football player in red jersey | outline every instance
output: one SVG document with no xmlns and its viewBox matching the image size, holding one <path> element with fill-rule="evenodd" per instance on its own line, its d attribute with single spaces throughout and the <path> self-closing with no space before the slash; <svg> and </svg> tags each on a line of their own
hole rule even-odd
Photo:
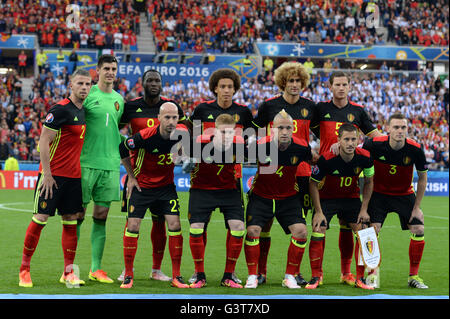
<svg viewBox="0 0 450 319">
<path fill-rule="evenodd" d="M 315 210 L 312 221 L 312 230 L 316 238 L 324 238 L 326 230 L 332 217 L 336 215 L 350 225 L 351 229 L 355 232 L 363 228 L 363 224 L 368 224 L 370 220 L 367 209 L 373 188 L 373 177 L 374 173 L 373 160 L 368 151 L 357 147 L 358 137 L 357 129 L 353 124 L 343 123 L 338 130 L 339 155 L 329 152 L 322 154 L 312 172 L 310 183 L 310 193 L 312 197 Z M 306 289 L 316 289 L 322 282 L 323 277 L 322 268 L 324 246 L 317 240 L 311 239 L 310 248 L 310 259 L 312 271 L 312 280 L 306 285 Z M 365 283 L 364 276 L 365 266 L 356 265 L 357 276 L 355 286 L 364 289 L 374 289 Z M 364 178 L 363 194 L 361 203 L 358 181 L 361 172 L 363 172 Z M 355 260 L 358 260 L 359 246 L 358 241 L 355 247 Z"/>
<path fill-rule="evenodd" d="M 298 197 L 298 186 L 296 178 L 297 167 L 301 162 L 312 160 L 312 155 L 310 146 L 302 140 L 293 137 L 294 124 L 292 117 L 283 109 L 274 119 L 272 134 L 261 139 L 256 143 L 257 153 L 249 150 L 249 154 L 258 154 L 258 168 L 249 195 L 246 213 L 247 223 L 247 232 L 244 248 L 248 270 L 248 277 L 245 288 L 258 288 L 258 278 L 257 273 L 260 251 L 259 241 L 261 232 L 264 226 L 275 217 L 279 222 L 286 234 L 292 234 L 288 250 L 285 277 L 281 285 L 290 288 L 300 288 L 296 281 L 295 276 L 299 271 L 307 239 L 306 221 L 301 213 L 302 209 L 302 202 Z M 249 145 L 250 150 L 253 145 Z"/>
<path fill-rule="evenodd" d="M 212 73 L 209 79 L 209 89 L 215 95 L 216 99 L 204 102 L 197 105 L 187 122 L 188 127 L 191 129 L 194 141 L 199 135 L 206 134 L 212 134 L 215 128 L 215 121 L 218 116 L 222 114 L 230 114 L 235 120 L 236 135 L 242 136 L 245 129 L 252 127 L 252 123 L 253 117 L 250 109 L 246 106 L 233 101 L 233 97 L 240 88 L 241 84 L 241 80 L 239 74 L 234 70 L 230 68 L 217 69 Z M 242 177 L 242 164 L 236 164 L 237 189 L 241 192 L 241 199 L 243 202 Z M 206 246 L 207 238 L 207 223 L 205 223 L 205 228 L 203 234 L 203 242 Z M 196 281 L 196 274 L 195 272 L 188 282 L 192 283 Z M 239 283 L 242 281 L 233 274 L 233 280 Z M 230 240 L 230 231 L 227 234 L 227 247 Z"/>
<path fill-rule="evenodd" d="M 183 137 L 189 140 L 189 134 L 185 125 L 178 124 L 179 116 L 177 106 L 169 101 L 160 106 L 158 118 L 160 125 L 143 129 L 120 144 L 120 152 L 123 164 L 127 171 L 128 177 L 127 187 L 128 209 L 128 218 L 126 230 L 123 237 L 125 268 L 125 278 L 120 288 L 131 288 L 133 284 L 133 278 L 134 274 L 133 265 L 137 247 L 141 221 L 144 217 L 147 209 L 160 216 L 164 216 L 167 223 L 169 238 L 169 251 L 172 262 L 172 286 L 179 288 L 188 288 L 189 286 L 183 282 L 180 272 L 183 242 L 181 231 L 179 203 L 174 182 L 174 162 L 173 158 L 174 146 L 180 142 Z M 130 159 L 130 151 L 138 151 L 137 159 Z M 177 133 L 177 138 L 172 137 Z"/>
<path fill-rule="evenodd" d="M 274 117 L 283 109 L 293 118 L 293 136 L 309 144 L 310 128 L 311 121 L 315 116 L 316 108 L 316 104 L 312 101 L 301 96 L 301 92 L 308 87 L 310 77 L 308 72 L 301 63 L 293 62 L 285 62 L 275 70 L 275 83 L 283 93 L 266 100 L 259 106 L 257 115 L 253 121 L 254 126 L 258 129 L 266 127 L 266 135 L 270 135 L 270 131 L 273 124 Z M 297 181 L 299 190 L 298 193 L 300 201 L 302 201 L 302 215 L 306 219 L 308 212 L 312 210 L 312 204 L 309 194 L 309 178 L 311 174 L 311 166 L 306 162 L 301 162 L 297 169 Z M 271 243 L 270 230 L 272 226 L 273 219 L 264 226 L 260 236 L 260 259 L 258 263 L 258 284 L 260 285 L 266 282 L 267 264 L 268 255 Z M 297 282 L 301 285 L 307 285 L 301 274 L 296 275 Z"/>
<path fill-rule="evenodd" d="M 424 152 L 420 145 L 412 139 L 407 138 L 408 122 L 404 115 L 400 113 L 395 113 L 389 117 L 387 128 L 388 135 L 373 138 L 364 143 L 363 147 L 371 152 L 375 164 L 374 191 L 368 209 L 372 224 L 379 233 L 388 213 L 395 212 L 399 215 L 402 230 L 410 229 L 411 235 L 409 250 L 410 265 L 408 283 L 410 287 L 424 289 L 429 288 L 418 275 L 419 268 L 425 244 L 424 237 L 424 216 L 420 206 L 427 186 L 427 164 Z M 417 190 L 415 193 L 412 184 L 414 166 L 416 167 L 418 177 Z"/>
<path fill-rule="evenodd" d="M 205 224 L 210 220 L 212 212 L 219 208 L 224 217 L 227 228 L 226 263 L 224 274 L 221 282 L 222 286 L 233 288 L 243 288 L 240 284 L 233 279 L 236 263 L 241 251 L 245 231 L 244 218 L 244 209 L 240 191 L 237 187 L 236 169 L 237 157 L 241 157 L 241 164 L 244 159 L 244 139 L 239 135 L 235 135 L 235 118 L 229 114 L 221 114 L 216 119 L 214 133 L 210 135 L 206 134 L 197 137 L 193 148 L 198 150 L 198 161 L 191 174 L 191 184 L 189 201 L 190 247 L 195 266 L 196 279 L 189 287 L 194 288 L 203 288 L 206 284 L 206 278 L 204 267 L 205 244 L 203 235 Z"/>
<path fill-rule="evenodd" d="M 350 76 L 344 72 L 340 71 L 336 71 L 331 74 L 329 81 L 333 98 L 329 101 L 317 103 L 317 111 L 311 124 L 312 130 L 320 130 L 320 146 L 319 155 L 331 150 L 336 154 L 339 152 L 336 148 L 339 128 L 344 123 L 351 123 L 369 137 L 373 137 L 381 135 L 377 128 L 373 124 L 363 106 L 351 101 L 348 96 L 350 89 Z M 340 219 L 339 246 L 341 257 L 341 281 L 352 286 L 355 284 L 355 278 L 350 270 L 354 247 L 354 242 L 352 230 L 347 223 Z M 319 238 L 312 238 L 311 242 L 316 241 L 320 241 L 324 246 L 325 242 L 324 236 Z"/>
<path fill-rule="evenodd" d="M 41 159 L 40 172 L 35 191 L 35 200 L 34 215 L 27 229 L 25 236 L 22 260 L 19 277 L 19 287 L 33 287 L 30 275 L 30 262 L 39 241 L 41 231 L 46 224 L 49 216 L 54 216 L 56 209 L 61 216 L 63 225 L 62 238 L 62 244 L 64 259 L 64 272 L 59 282 L 74 286 L 84 285 L 84 281 L 78 278 L 73 269 L 73 262 L 75 257 L 77 244 L 77 214 L 82 208 L 80 155 L 84 140 L 86 126 L 83 105 L 85 99 L 90 91 L 92 79 L 88 71 L 78 68 L 71 76 L 70 87 L 72 91 L 69 97 L 59 102 L 50 109 L 44 122 L 39 144 Z"/>
</svg>

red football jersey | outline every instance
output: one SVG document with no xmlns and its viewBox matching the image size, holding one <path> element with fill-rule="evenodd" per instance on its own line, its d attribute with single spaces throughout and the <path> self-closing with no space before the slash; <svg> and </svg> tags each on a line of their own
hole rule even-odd
<svg viewBox="0 0 450 319">
<path fill-rule="evenodd" d="M 173 149 L 174 145 L 178 143 L 183 135 L 189 135 L 186 125 L 178 124 L 174 133 L 179 139 L 163 139 L 159 132 L 159 126 L 152 127 L 143 129 L 131 137 L 127 139 L 123 143 L 129 151 L 136 151 L 137 157 L 131 156 L 131 162 L 132 168 L 140 186 L 144 188 L 152 188 L 165 186 L 174 182 L 174 172 Z"/>
<path fill-rule="evenodd" d="M 294 128 L 293 129 L 293 136 L 303 141 L 307 144 L 309 144 L 310 128 L 310 124 L 316 111 L 316 104 L 312 101 L 306 98 L 301 97 L 296 103 L 292 104 L 287 103 L 281 95 L 265 100 L 258 109 L 258 113 L 253 122 L 257 128 L 267 127 L 267 135 L 271 135 L 271 129 L 273 126 L 273 119 L 278 113 L 284 109 L 293 119 Z M 311 166 L 306 162 L 302 162 L 298 167 L 297 172 L 297 176 L 311 176 Z"/>
<path fill-rule="evenodd" d="M 201 122 L 201 134 L 205 134 L 209 135 L 213 134 L 212 130 L 215 126 L 215 119 L 222 114 L 229 114 L 233 116 L 236 122 L 236 131 L 237 135 L 242 135 L 242 131 L 252 126 L 251 124 L 253 117 L 250 109 L 246 106 L 233 101 L 232 105 L 229 107 L 224 109 L 218 105 L 217 100 L 210 100 L 197 105 L 189 119 L 194 125 L 196 120 Z M 236 167 L 236 178 L 242 178 L 242 167 L 239 163 Z"/>
<path fill-rule="evenodd" d="M 336 155 L 330 152 L 325 152 L 319 159 L 317 165 L 313 166 L 311 179 L 319 183 L 319 193 L 321 199 L 340 198 L 360 198 L 359 177 L 363 169 L 371 169 L 373 166 L 373 161 L 368 151 L 357 147 L 353 159 L 349 162 L 345 162 L 340 155 Z"/>
<path fill-rule="evenodd" d="M 51 174 L 55 176 L 60 176 L 74 178 L 81 178 L 80 157 L 81 152 L 84 141 L 86 126 L 84 109 L 76 107 L 70 99 L 66 98 L 50 108 L 43 125 L 49 129 L 57 132 L 56 137 L 50 145 L 50 164 Z M 42 164 L 40 164 L 40 170 L 42 173 Z"/>
<path fill-rule="evenodd" d="M 240 149 L 241 153 L 244 149 L 244 139 L 240 136 L 234 136 L 233 144 L 229 151 L 222 152 L 211 148 L 210 151 L 204 154 L 191 173 L 191 188 L 196 189 L 218 190 L 227 189 L 236 189 L 237 180 L 236 173 L 236 154 Z M 208 136 L 202 135 L 197 137 L 196 142 L 200 144 L 200 149 L 203 151 L 207 145 L 212 145 L 213 136 Z"/>
<path fill-rule="evenodd" d="M 419 144 L 411 139 L 407 138 L 404 147 L 399 150 L 393 150 L 389 144 L 389 136 L 380 136 L 368 140 L 364 143 L 363 148 L 367 149 L 371 154 L 374 160 L 375 171 L 374 182 L 374 191 L 384 194 L 398 196 L 408 195 L 414 193 L 412 182 L 414 174 L 414 165 L 418 171 L 427 171 L 428 169 L 425 155 Z"/>
<path fill-rule="evenodd" d="M 332 145 L 337 142 L 339 128 L 344 123 L 348 123 L 352 124 L 359 129 L 365 134 L 369 134 L 376 129 L 369 117 L 363 106 L 353 102 L 349 101 L 345 107 L 341 108 L 337 107 L 331 100 L 326 102 L 319 102 L 317 105 L 317 110 L 311 124 L 313 128 L 319 126 L 320 130 L 320 145 L 319 154 L 323 154 L 328 151 L 329 151 Z"/>
<path fill-rule="evenodd" d="M 312 158 L 311 150 L 310 146 L 297 138 L 293 137 L 291 143 L 286 150 L 280 151 L 278 146 L 270 147 L 274 143 L 273 136 L 267 136 L 257 141 L 257 148 L 263 148 L 264 151 L 258 150 L 256 154 L 268 154 L 267 158 L 258 160 L 258 168 L 251 187 L 250 191 L 259 196 L 270 199 L 281 200 L 296 195 L 298 191 L 298 187 L 296 177 L 297 167 L 302 161 L 306 161 Z M 277 149 L 276 154 L 270 154 L 270 149 Z"/>
</svg>

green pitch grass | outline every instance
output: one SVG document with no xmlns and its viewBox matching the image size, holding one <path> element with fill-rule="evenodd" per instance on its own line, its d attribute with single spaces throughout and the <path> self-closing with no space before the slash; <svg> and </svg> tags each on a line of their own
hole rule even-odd
<svg viewBox="0 0 450 319">
<path fill-rule="evenodd" d="M 449 296 L 449 206 L 448 197 L 424 197 L 422 208 L 425 215 L 425 249 L 419 273 L 430 289 L 422 290 L 408 288 L 407 283 L 409 267 L 408 251 L 409 241 L 409 231 L 401 231 L 397 215 L 390 214 L 381 232 L 380 241 L 382 256 L 382 262 L 380 274 L 382 287 L 371 292 L 344 285 L 339 282 L 340 268 L 337 221 L 333 219 L 327 236 L 324 265 L 324 285 L 313 291 L 303 289 L 294 291 L 280 286 L 285 272 L 287 250 L 290 237 L 284 234 L 276 221 L 272 230 L 272 243 L 268 264 L 268 283 L 255 289 L 232 289 L 219 286 L 225 263 L 225 243 L 226 233 L 222 216 L 219 212 L 214 213 L 208 229 L 208 239 L 205 257 L 205 268 L 208 286 L 201 289 L 178 289 L 170 287 L 167 282 L 160 282 L 149 279 L 152 263 L 150 235 L 151 220 L 146 217 L 142 224 L 135 264 L 135 277 L 133 289 L 126 290 L 118 288 L 121 283 L 105 284 L 89 281 L 88 276 L 90 264 L 90 234 L 92 222 L 92 206 L 88 207 L 86 219 L 83 225 L 75 262 L 80 270 L 80 277 L 86 281 L 86 286 L 79 288 L 68 288 L 58 282 L 63 269 L 63 260 L 61 244 L 61 225 L 59 215 L 51 218 L 43 230 L 40 241 L 31 263 L 31 272 L 34 288 L 22 288 L 18 286 L 18 276 L 21 260 L 24 235 L 32 216 L 32 191 L 22 191 L 0 190 L 0 215 L 2 221 L 0 235 L 0 271 L 2 278 L 0 285 L 0 294 L 173 294 L 215 294 L 266 295 L 301 294 L 305 296 L 312 295 L 343 296 L 363 296 L 371 294 L 377 294 L 425 296 Z M 103 261 L 103 269 L 115 280 L 123 269 L 122 237 L 125 220 L 125 214 L 120 212 L 119 203 L 113 204 L 107 223 L 107 239 Z M 182 231 L 184 238 L 184 247 L 182 263 L 182 274 L 186 280 L 193 274 L 194 267 L 189 247 L 189 224 L 187 220 L 188 193 L 179 193 L 181 208 Z M 237 275 L 245 282 L 248 273 L 243 249 L 236 267 Z M 311 274 L 307 249 L 300 269 L 306 280 L 310 280 Z M 167 275 L 171 276 L 171 265 L 167 246 L 162 268 Z M 355 266 L 353 261 L 352 268 L 354 273 Z M 307 220 L 310 225 L 310 215 Z"/>
</svg>

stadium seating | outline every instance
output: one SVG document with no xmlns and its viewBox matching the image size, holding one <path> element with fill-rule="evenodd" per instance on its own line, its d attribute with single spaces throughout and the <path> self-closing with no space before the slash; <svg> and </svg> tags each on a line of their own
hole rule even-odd
<svg viewBox="0 0 450 319">
<path fill-rule="evenodd" d="M 149 1 L 148 13 L 149 23 L 152 27 L 159 51 L 251 53 L 254 41 L 268 41 L 287 42 L 292 41 L 308 43 L 373 44 L 381 45 L 386 44 L 436 46 L 448 46 L 448 5 L 445 0 L 425 1 L 343 1 L 330 0 L 308 1 L 280 1 L 272 2 L 261 0 L 213 1 L 199 5 L 194 1 L 181 1 L 169 2 Z M 378 7 L 380 28 L 376 29 L 368 22 L 375 13 L 375 3 Z"/>
<path fill-rule="evenodd" d="M 130 1 L 124 0 L 81 0 L 74 3 L 79 5 L 79 23 L 80 29 L 68 28 L 66 8 L 66 2 L 53 0 L 33 1 L 14 1 L 8 0 L 5 5 L 0 5 L 0 20 L 4 21 L 2 33 L 7 34 L 37 34 L 40 47 L 81 48 L 122 48 L 127 45 L 136 45 L 136 36 L 139 32 L 140 15 L 132 7 Z"/>
</svg>

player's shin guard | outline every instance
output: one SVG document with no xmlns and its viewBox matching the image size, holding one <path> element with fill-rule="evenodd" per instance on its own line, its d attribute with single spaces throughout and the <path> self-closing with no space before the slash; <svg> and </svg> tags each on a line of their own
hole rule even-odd
<svg viewBox="0 0 450 319">
<path fill-rule="evenodd" d="M 72 267 L 69 265 L 73 265 L 76 253 L 77 245 L 77 220 L 71 221 L 62 221 L 63 228 L 62 233 L 62 237 L 61 241 L 62 245 L 64 260 L 64 274 L 67 275 L 72 272 Z"/>
<path fill-rule="evenodd" d="M 91 234 L 91 245 L 92 249 L 91 254 L 91 271 L 94 272 L 101 269 L 101 264 L 106 238 L 106 220 L 98 219 L 93 217 L 93 222 Z"/>
<path fill-rule="evenodd" d="M 176 277 L 180 276 L 181 261 L 183 248 L 183 238 L 181 233 L 181 229 L 179 230 L 170 230 L 168 231 L 169 237 L 169 252 L 171 257 L 172 265 L 172 278 L 176 278 Z"/>
<path fill-rule="evenodd" d="M 409 248 L 410 270 L 410 276 L 418 275 L 419 269 L 420 264 L 423 253 L 424 247 L 425 246 L 424 235 L 422 234 L 419 235 L 415 234 L 411 234 L 411 236 Z"/>
<path fill-rule="evenodd" d="M 204 260 L 205 248 L 203 240 L 203 234 L 204 230 L 202 229 L 190 228 L 190 243 L 189 241 L 192 257 L 194 262 L 195 268 L 195 273 L 204 272 Z"/>
<path fill-rule="evenodd" d="M 309 254 L 312 277 L 318 277 L 322 276 L 322 271 L 323 251 L 325 238 L 325 234 L 313 232 L 311 236 L 311 240 L 309 246 Z"/>
<path fill-rule="evenodd" d="M 301 263 L 305 249 L 306 245 L 306 239 L 304 239 L 292 237 L 291 240 L 288 250 L 287 258 L 286 273 L 294 276 L 299 273 Z"/>
<path fill-rule="evenodd" d="M 235 231 L 231 230 L 229 233 L 227 247 L 226 256 L 226 260 L 225 273 L 233 273 L 235 270 L 235 266 L 241 252 L 243 243 L 243 238 L 245 231 Z"/>
<path fill-rule="evenodd" d="M 151 239 L 153 251 L 152 253 L 153 259 L 153 264 L 152 269 L 160 269 L 163 258 L 166 245 L 167 238 L 165 224 L 165 220 L 154 220 L 152 225 L 151 234 Z"/>
<path fill-rule="evenodd" d="M 46 224 L 46 222 L 42 222 L 33 217 L 27 229 L 24 241 L 22 260 L 20 271 L 26 270 L 30 272 L 30 265 L 31 259 L 34 253 L 39 241 L 41 231 Z"/>
<path fill-rule="evenodd" d="M 131 232 L 127 230 L 126 230 L 123 237 L 123 249 L 125 269 L 125 277 L 129 276 L 133 277 L 133 273 L 134 261 L 137 250 L 139 234 L 135 232 Z"/>
<path fill-rule="evenodd" d="M 268 256 L 271 244 L 271 239 L 270 232 L 261 232 L 260 237 L 260 252 L 258 264 L 258 274 L 267 274 L 267 264 Z"/>
<path fill-rule="evenodd" d="M 248 268 L 248 274 L 251 275 L 257 275 L 258 262 L 260 253 L 260 250 L 259 237 L 252 237 L 247 235 L 245 239 L 245 243 L 244 248 L 247 266 Z"/>
<path fill-rule="evenodd" d="M 352 229 L 344 225 L 340 225 L 339 240 L 339 246 L 341 257 L 341 273 L 346 274 L 351 273 L 351 265 L 353 254 L 354 249 L 354 245 L 353 234 Z"/>
</svg>

